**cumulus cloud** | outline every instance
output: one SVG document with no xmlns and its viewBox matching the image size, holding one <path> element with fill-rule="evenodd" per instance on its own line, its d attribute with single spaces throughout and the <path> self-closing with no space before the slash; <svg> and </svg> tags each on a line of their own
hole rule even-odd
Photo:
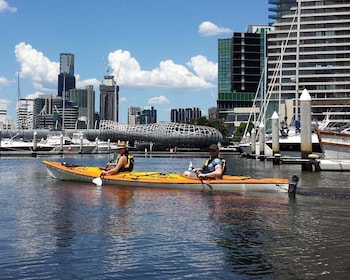
<svg viewBox="0 0 350 280">
<path fill-rule="evenodd" d="M 17 8 L 9 6 L 7 2 L 4 0 L 0 0 L 0 13 L 3 12 L 7 11 L 12 12 L 16 12 L 17 10 Z"/>
<path fill-rule="evenodd" d="M 87 79 L 83 80 L 80 80 L 80 75 L 75 75 L 76 77 L 76 87 L 79 88 L 86 88 L 86 86 L 90 86 L 90 85 L 94 86 L 95 89 L 100 87 L 101 81 L 96 78 Z"/>
<path fill-rule="evenodd" d="M 0 77 L 0 85 L 7 85 L 11 84 L 11 81 L 3 77 Z"/>
<path fill-rule="evenodd" d="M 59 70 L 59 63 L 50 61 L 43 53 L 38 51 L 28 44 L 21 42 L 15 48 L 15 53 L 17 61 L 20 63 L 20 77 L 31 81 L 35 89 L 40 92 L 47 93 L 57 92 L 57 85 Z M 76 80 L 77 88 L 84 88 L 89 85 L 93 85 L 97 89 L 101 83 L 98 79 L 94 78 L 84 80 L 80 80 L 80 76 L 76 74 Z"/>
<path fill-rule="evenodd" d="M 168 98 L 164 96 L 158 96 L 160 97 L 155 97 L 151 98 L 148 100 L 148 104 L 169 104 L 170 102 Z"/>
<path fill-rule="evenodd" d="M 42 92 L 35 92 L 35 93 L 27 95 L 26 98 L 27 99 L 34 99 L 44 95 Z"/>
<path fill-rule="evenodd" d="M 119 49 L 109 54 L 108 58 L 110 67 L 113 69 L 113 74 L 117 79 L 118 84 L 129 87 L 138 87 L 159 88 L 188 89 L 211 88 L 214 86 L 203 78 L 205 77 L 198 76 L 191 72 L 189 69 L 182 65 L 177 64 L 170 60 L 161 61 L 158 67 L 150 70 L 142 70 L 142 69 L 138 61 L 133 57 L 131 55 L 129 51 L 124 51 Z"/>
<path fill-rule="evenodd" d="M 22 42 L 15 46 L 15 53 L 17 61 L 20 63 L 21 67 L 20 73 L 20 77 L 25 78 L 29 80 L 33 83 L 35 89 L 44 92 L 48 91 L 52 91 L 53 88 L 57 89 L 57 76 L 59 72 L 59 63 L 55 62 L 51 62 L 43 53 L 38 51 L 28 44 Z"/>
<path fill-rule="evenodd" d="M 222 34 L 227 33 L 232 33 L 233 31 L 231 29 L 223 27 L 219 27 L 213 23 L 209 21 L 203 21 L 199 26 L 198 33 L 204 36 L 213 36 Z"/>
<path fill-rule="evenodd" d="M 217 79 L 218 71 L 218 64 L 208 60 L 205 56 L 199 55 L 198 56 L 192 57 L 190 61 L 186 64 L 190 67 L 196 72 L 198 76 L 202 77 L 207 80 L 211 80 L 213 81 Z"/>
<path fill-rule="evenodd" d="M 215 69 L 217 68 L 216 63 L 208 61 L 206 57 L 202 56 L 198 56 L 191 58 L 187 65 L 183 65 L 177 64 L 170 60 L 161 61 L 158 66 L 150 70 L 143 70 L 139 62 L 131 55 L 129 51 L 119 50 L 110 53 L 108 57 L 109 65 L 112 71 L 112 75 L 116 77 L 118 85 L 133 88 L 155 88 L 178 89 L 200 89 L 213 88 L 216 86 L 209 81 L 215 80 L 217 73 Z M 41 52 L 32 47 L 31 45 L 21 42 L 15 48 L 15 52 L 16 58 L 20 65 L 20 77 L 26 79 L 32 83 L 36 91 L 51 94 L 57 92 L 57 77 L 59 73 L 59 62 L 53 62 Z M 95 78 L 81 80 L 80 75 L 76 74 L 77 83 L 77 88 L 84 88 L 88 85 L 92 85 L 97 89 L 102 82 Z M 7 80 L 0 78 L 0 84 Z"/>
</svg>

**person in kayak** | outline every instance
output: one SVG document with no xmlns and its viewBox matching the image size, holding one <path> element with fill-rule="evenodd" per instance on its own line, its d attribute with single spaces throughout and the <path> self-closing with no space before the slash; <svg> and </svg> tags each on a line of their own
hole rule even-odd
<svg viewBox="0 0 350 280">
<path fill-rule="evenodd" d="M 118 154 L 117 159 L 113 161 L 108 163 L 106 167 L 102 172 L 102 176 L 107 175 L 111 175 L 116 174 L 120 172 L 129 171 L 130 173 L 133 169 L 134 163 L 134 157 L 130 154 L 129 153 L 128 148 L 125 142 L 126 141 L 118 141 L 117 148 L 116 147 Z"/>
<path fill-rule="evenodd" d="M 200 179 L 204 179 L 208 178 L 213 179 L 222 179 L 222 176 L 225 170 L 225 160 L 220 158 L 219 155 L 219 149 L 218 145 L 214 144 L 213 144 L 209 146 L 209 152 L 210 158 L 206 160 L 202 168 L 192 168 L 191 170 L 187 170 L 182 174 L 185 176 L 193 177 L 197 177 Z"/>
</svg>

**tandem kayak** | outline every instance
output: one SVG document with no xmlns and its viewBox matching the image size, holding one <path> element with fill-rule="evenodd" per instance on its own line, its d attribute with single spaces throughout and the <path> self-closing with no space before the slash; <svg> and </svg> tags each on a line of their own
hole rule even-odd
<svg viewBox="0 0 350 280">
<path fill-rule="evenodd" d="M 222 179 L 210 179 L 201 180 L 198 178 L 190 178 L 177 173 L 168 173 L 144 171 L 123 172 L 113 175 L 107 175 L 100 179 L 101 171 L 101 167 L 91 166 L 70 165 L 64 162 L 46 161 L 42 163 L 45 165 L 49 175 L 54 178 L 60 180 L 82 182 L 92 182 L 98 178 L 104 184 L 122 186 L 161 188 L 169 188 L 193 190 L 202 190 L 204 189 L 216 191 L 238 192 L 244 191 L 283 192 L 295 193 L 296 187 L 298 180 L 298 176 L 293 176 L 291 180 L 280 178 L 254 178 L 247 176 L 224 175 Z"/>
</svg>

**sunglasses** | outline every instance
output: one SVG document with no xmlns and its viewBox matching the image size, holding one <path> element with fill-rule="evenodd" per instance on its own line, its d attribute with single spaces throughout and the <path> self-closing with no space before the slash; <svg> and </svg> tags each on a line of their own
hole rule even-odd
<svg viewBox="0 0 350 280">
<path fill-rule="evenodd" d="M 209 152 L 216 152 L 218 150 L 210 149 L 209 148 Z"/>
</svg>

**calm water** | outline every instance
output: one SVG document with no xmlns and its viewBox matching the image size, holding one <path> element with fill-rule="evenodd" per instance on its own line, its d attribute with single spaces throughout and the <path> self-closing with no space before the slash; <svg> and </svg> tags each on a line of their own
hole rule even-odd
<svg viewBox="0 0 350 280">
<path fill-rule="evenodd" d="M 334 172 L 300 173 L 300 166 L 292 165 L 274 166 L 269 162 L 264 162 L 227 155 L 228 173 L 240 175 L 289 177 L 295 174 L 301 177 L 301 186 L 295 200 L 284 194 L 235 194 L 138 188 L 116 187 L 106 186 L 99 190 L 91 183 L 74 183 L 55 181 L 48 176 L 41 162 L 44 158 L 0 158 L 0 279 L 203 279 L 350 279 L 350 200 L 349 173 Z M 204 158 L 162 157 L 146 158 L 137 154 L 135 170 L 184 171 L 191 160 L 194 166 L 203 164 Z M 49 159 L 78 163 L 105 165 L 108 155 L 97 156 L 53 157 Z"/>
</svg>

